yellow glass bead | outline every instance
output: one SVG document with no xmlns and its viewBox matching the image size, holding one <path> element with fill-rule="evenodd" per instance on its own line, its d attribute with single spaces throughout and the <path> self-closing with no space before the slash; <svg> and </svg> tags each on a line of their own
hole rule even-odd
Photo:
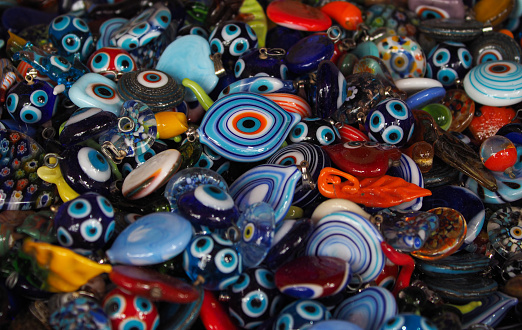
<svg viewBox="0 0 522 330">
<path fill-rule="evenodd" d="M 26 239 L 23 244 L 22 251 L 34 258 L 39 267 L 49 272 L 44 289 L 51 292 L 72 292 L 77 290 L 91 279 L 103 273 L 110 273 L 112 270 L 112 266 L 107 264 L 99 264 L 91 260 L 76 253 L 69 249 L 42 242 L 35 242 L 30 239 Z"/>
<path fill-rule="evenodd" d="M 43 180 L 56 185 L 60 196 L 63 202 L 66 202 L 74 199 L 80 195 L 70 187 L 66 182 L 62 175 L 59 165 L 52 168 L 45 166 L 39 167 L 37 171 L 37 175 Z"/>
<path fill-rule="evenodd" d="M 484 23 L 488 22 L 492 24 L 493 27 L 497 26 L 501 23 L 507 19 L 512 10 L 514 6 L 514 0 L 482 0 L 477 2 L 473 9 L 476 15 L 475 18 L 478 21 Z"/>
<path fill-rule="evenodd" d="M 164 111 L 166 112 L 159 112 L 155 114 L 157 125 L 158 138 L 163 139 L 168 139 L 174 137 L 183 133 L 188 129 L 188 123 L 187 118 L 185 114 L 180 112 Z"/>
</svg>

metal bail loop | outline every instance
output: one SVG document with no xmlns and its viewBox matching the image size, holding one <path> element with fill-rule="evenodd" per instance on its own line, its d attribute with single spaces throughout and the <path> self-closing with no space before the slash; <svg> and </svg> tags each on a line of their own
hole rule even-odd
<svg viewBox="0 0 522 330">
<path fill-rule="evenodd" d="M 198 134 L 196 129 L 193 127 L 191 127 L 185 132 L 187 136 L 187 141 L 191 143 L 197 142 L 195 141 L 199 139 L 199 134 Z"/>
<path fill-rule="evenodd" d="M 134 122 L 130 117 L 125 116 L 118 118 L 118 130 L 123 133 L 127 133 L 133 131 L 135 127 L 135 123 Z"/>
<path fill-rule="evenodd" d="M 227 74 L 223 65 L 221 57 L 221 53 L 216 53 L 212 55 L 210 55 L 210 59 L 212 60 L 214 64 L 214 68 L 216 76 L 221 77 L 222 77 Z"/>
<path fill-rule="evenodd" d="M 45 155 L 43 160 L 44 166 L 48 167 L 49 168 L 54 168 L 57 166 L 58 166 L 59 161 L 64 159 L 64 158 L 55 153 L 49 153 Z M 53 163 L 51 163 L 50 159 L 55 159 L 57 160 Z"/>
<path fill-rule="evenodd" d="M 228 227 L 225 232 L 224 234 L 225 238 L 234 243 L 236 243 L 240 241 L 241 237 L 241 233 L 239 229 L 236 225 L 231 225 L 233 226 Z"/>
<path fill-rule="evenodd" d="M 305 189 L 307 189 L 312 190 L 316 188 L 316 184 L 314 183 L 310 174 L 308 168 L 309 163 L 306 161 L 302 161 L 297 167 L 299 168 L 302 174 L 302 184 Z"/>
<path fill-rule="evenodd" d="M 260 59 L 267 59 L 268 57 L 277 58 L 282 58 L 285 56 L 286 52 L 284 49 L 280 48 L 273 48 L 269 49 L 265 48 L 260 48 L 259 51 L 260 55 L 259 56 Z"/>
<path fill-rule="evenodd" d="M 114 144 L 108 141 L 106 141 L 102 144 L 101 149 L 102 153 L 107 157 L 111 159 L 114 163 L 119 164 L 122 162 L 123 158 L 125 158 L 127 154 L 124 150 L 118 150 L 114 145 Z"/>
<path fill-rule="evenodd" d="M 327 29 L 327 35 L 330 39 L 331 41 L 335 43 L 340 40 L 342 35 L 342 31 L 340 27 L 336 25 L 334 25 Z"/>
<path fill-rule="evenodd" d="M 370 222 L 376 226 L 379 231 L 381 231 L 381 224 L 382 224 L 384 219 L 382 215 L 378 214 L 370 217 Z"/>
</svg>

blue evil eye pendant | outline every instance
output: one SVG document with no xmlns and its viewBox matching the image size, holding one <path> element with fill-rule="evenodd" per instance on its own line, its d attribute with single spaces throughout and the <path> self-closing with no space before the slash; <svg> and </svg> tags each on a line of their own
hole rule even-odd
<svg viewBox="0 0 522 330">
<path fill-rule="evenodd" d="M 167 28 L 171 21 L 171 12 L 167 7 L 160 3 L 156 3 L 153 7 L 147 9 L 135 17 L 125 23 L 118 29 L 111 34 L 110 42 L 110 46 L 119 47 L 128 51 L 132 51 L 148 44 L 161 35 Z"/>
<path fill-rule="evenodd" d="M 276 315 L 278 311 L 282 308 L 284 303 L 282 295 L 277 288 L 274 281 L 274 273 L 266 268 L 261 267 L 257 268 L 246 269 L 240 276 L 236 283 L 228 287 L 225 295 L 229 298 L 228 309 L 230 315 L 237 323 L 240 327 L 248 329 L 253 328 L 259 325 L 264 321 Z"/>
<path fill-rule="evenodd" d="M 118 92 L 121 98 L 126 101 L 130 100 L 134 100 L 142 102 L 148 105 L 153 112 L 167 111 L 173 109 L 183 101 L 185 94 L 185 87 L 177 83 L 171 76 L 164 72 L 157 70 L 148 69 L 146 70 L 141 70 L 124 74 L 118 81 Z"/>
<path fill-rule="evenodd" d="M 66 202 L 60 206 L 54 218 L 57 239 L 60 246 L 66 247 L 82 255 L 89 255 L 104 247 L 107 242 L 111 239 L 114 232 L 115 224 L 114 216 L 115 212 L 113 207 L 109 200 L 100 194 L 94 193 L 86 193 L 71 201 Z"/>
<path fill-rule="evenodd" d="M 19 82 L 9 89 L 4 106 L 13 119 L 22 125 L 40 125 L 50 120 L 56 110 L 58 102 L 57 96 L 53 94 L 53 87 L 48 83 L 37 79 L 27 78 L 26 81 Z"/>
<path fill-rule="evenodd" d="M 57 195 L 55 186 L 38 177 L 37 170 L 44 163 L 42 158 L 45 151 L 34 139 L 20 132 L 8 129 L 0 129 L 0 210 L 19 210 L 38 209 L 48 207 L 53 204 Z"/>
<path fill-rule="evenodd" d="M 335 64 L 328 60 L 320 62 L 316 75 L 316 84 L 317 88 L 316 105 L 317 115 L 324 119 L 328 118 L 338 109 L 339 109 L 344 102 L 347 96 L 347 89 L 346 80 Z"/>
<path fill-rule="evenodd" d="M 180 254 L 187 248 L 192 236 L 192 227 L 189 221 L 179 215 L 167 212 L 157 212 L 146 215 L 140 218 L 128 226 L 118 235 L 110 249 L 105 252 L 110 262 L 114 264 L 134 265 L 141 266 L 162 263 Z M 147 254 L 142 252 L 147 250 Z"/>
<path fill-rule="evenodd" d="M 250 170 L 244 173 L 237 179 L 233 183 L 230 188 L 230 192 L 233 197 L 236 204 L 242 213 L 251 205 L 258 202 L 264 202 L 270 205 L 275 211 L 275 222 L 277 223 L 283 219 L 289 210 L 295 189 L 296 185 L 301 178 L 302 174 L 300 166 L 293 166 L 271 165 L 267 164 L 257 166 Z"/>
<path fill-rule="evenodd" d="M 455 88 L 457 84 L 461 84 L 467 72 L 471 69 L 473 62 L 473 57 L 465 44 L 456 42 L 447 41 L 440 43 L 430 51 L 427 60 L 427 64 L 426 77 L 435 79 L 442 83 L 445 88 Z"/>
<path fill-rule="evenodd" d="M 517 41 L 513 38 L 499 32 L 489 32 L 474 40 L 469 46 L 469 49 L 473 57 L 475 66 L 484 63 L 492 61 L 512 61 L 520 63 L 522 56 L 522 51 Z"/>
<path fill-rule="evenodd" d="M 287 112 L 272 101 L 260 95 L 249 93 L 235 93 L 218 100 L 209 108 L 200 126 L 197 130 L 201 142 L 217 153 L 228 159 L 239 162 L 253 162 L 265 159 L 271 156 L 281 145 L 293 126 L 299 121 L 300 116 L 296 114 Z"/>
<path fill-rule="evenodd" d="M 371 140 L 378 142 L 391 144 L 400 147 L 405 145 L 413 135 L 415 119 L 411 110 L 405 102 L 399 99 L 390 98 L 380 103 L 368 113 L 365 123 L 365 128 L 367 133 Z"/>
<path fill-rule="evenodd" d="M 190 279 L 194 281 L 194 284 L 201 284 L 206 290 L 223 290 L 235 283 L 239 278 L 243 270 L 242 260 L 241 256 L 236 250 L 233 242 L 216 234 L 211 234 L 199 233 L 194 235 L 183 253 L 183 268 Z"/>
<path fill-rule="evenodd" d="M 75 111 L 65 123 L 60 133 L 59 138 L 60 143 L 65 146 L 70 146 L 84 141 L 90 138 L 94 138 L 100 134 L 107 131 L 115 126 L 118 122 L 118 118 L 114 113 L 93 107 L 87 107 L 85 108 L 81 108 Z"/>
<path fill-rule="evenodd" d="M 98 73 L 112 79 L 116 80 L 121 74 L 137 70 L 137 64 L 128 51 L 115 47 L 102 47 L 94 52 L 89 58 L 87 62 L 89 69 L 94 73 Z"/>
<path fill-rule="evenodd" d="M 256 267 L 262 263 L 271 246 L 275 230 L 275 214 L 273 209 L 269 204 L 262 202 L 251 204 L 242 214 L 237 223 L 241 236 L 240 240 L 237 244 L 237 248 L 241 255 L 243 260 L 243 267 L 250 268 Z"/>
<path fill-rule="evenodd" d="M 62 175 L 68 185 L 75 191 L 80 194 L 86 193 L 92 191 L 105 196 L 109 196 L 109 189 L 113 179 L 112 171 L 109 162 L 102 153 L 92 148 L 79 145 L 75 145 L 66 149 L 60 156 L 54 155 L 59 161 L 54 164 L 46 164 L 46 166 L 52 168 L 59 164 Z M 47 154 L 46 157 L 49 157 L 54 154 Z"/>
<path fill-rule="evenodd" d="M 283 165 L 287 166 L 298 165 L 304 161 L 308 162 L 307 169 L 311 178 L 312 182 L 317 182 L 321 170 L 326 167 L 331 167 L 331 160 L 323 149 L 316 145 L 304 142 L 301 142 L 292 144 L 279 150 L 265 162 L 269 164 Z M 320 194 L 318 188 L 310 189 L 302 184 L 302 182 L 298 182 L 295 189 L 292 204 L 293 205 L 303 208 L 313 202 Z"/>
<path fill-rule="evenodd" d="M 420 249 L 433 232 L 439 227 L 439 220 L 436 214 L 425 212 L 407 212 L 401 211 L 383 210 L 377 214 L 375 219 L 379 218 L 380 227 L 385 240 L 389 244 L 394 248 L 403 252 L 411 252 Z"/>
<path fill-rule="evenodd" d="M 288 143 L 294 143 L 305 142 L 320 146 L 332 145 L 341 142 L 341 138 L 338 130 L 336 126 L 332 124 L 332 122 L 328 120 L 319 118 L 303 118 L 298 124 L 293 127 L 288 136 Z"/>
<path fill-rule="evenodd" d="M 228 185 L 223 177 L 215 171 L 204 168 L 196 168 L 187 168 L 179 171 L 170 179 L 165 188 L 164 196 L 169 201 L 171 208 L 171 212 L 179 212 L 178 207 L 178 200 L 183 194 L 194 190 L 201 185 L 214 185 L 224 192 L 228 192 Z"/>
<path fill-rule="evenodd" d="M 288 68 L 291 72 L 299 75 L 311 73 L 317 70 L 321 61 L 331 59 L 334 53 L 334 42 L 325 34 L 314 34 L 302 39 L 291 47 L 286 54 L 286 63 Z"/>
<path fill-rule="evenodd" d="M 331 318 L 331 314 L 323 304 L 315 300 L 301 299 L 295 301 L 288 305 L 279 313 L 275 322 L 274 329 L 287 330 L 300 329 L 308 325 L 312 325 L 321 321 L 328 320 Z"/>
<path fill-rule="evenodd" d="M 285 64 L 284 58 L 286 53 L 285 49 L 273 49 L 261 48 L 259 49 L 255 48 L 247 51 L 236 61 L 234 68 L 234 74 L 237 79 L 242 79 L 252 77 L 259 75 L 268 76 L 283 79 L 281 80 L 286 80 L 288 75 L 288 69 Z"/>
<path fill-rule="evenodd" d="M 226 228 L 236 223 L 239 217 L 239 212 L 234 203 L 233 199 L 227 192 L 212 184 L 205 184 L 197 187 L 193 191 L 189 191 L 181 195 L 177 201 L 179 212 L 194 224 L 205 226 L 212 228 Z"/>
<path fill-rule="evenodd" d="M 116 163 L 121 163 L 122 159 L 126 157 L 139 156 L 147 152 L 156 139 L 157 133 L 157 124 L 154 114 L 146 104 L 133 100 L 124 102 L 117 126 L 106 132 L 99 137 L 99 142 L 102 147 L 102 152 Z"/>
<path fill-rule="evenodd" d="M 50 41 L 57 50 L 58 54 L 71 60 L 75 54 L 79 55 L 81 61 L 86 61 L 94 50 L 94 46 L 93 37 L 89 27 L 84 20 L 76 16 L 69 14 L 57 16 L 50 24 L 48 31 Z"/>
<path fill-rule="evenodd" d="M 118 93 L 118 88 L 115 82 L 108 78 L 96 73 L 88 73 L 84 75 L 73 84 L 70 89 L 68 95 L 71 101 L 80 108 L 87 107 L 95 107 L 112 113 L 119 116 L 124 101 L 120 97 Z"/>
<path fill-rule="evenodd" d="M 220 53 L 222 58 L 223 65 L 227 71 L 232 71 L 238 58 L 250 49 L 257 48 L 258 46 L 258 39 L 256 34 L 252 28 L 246 23 L 239 21 L 226 21 L 218 24 L 212 32 L 209 38 L 210 48 L 212 54 Z"/>
<path fill-rule="evenodd" d="M 272 77 L 266 77 L 255 77 L 245 78 L 235 82 L 223 89 L 219 95 L 218 99 L 220 99 L 227 95 L 235 93 L 244 92 L 249 92 L 259 94 L 278 93 L 282 93 L 297 94 L 297 90 L 295 85 L 293 81 L 289 80 L 283 80 L 278 78 Z"/>
</svg>

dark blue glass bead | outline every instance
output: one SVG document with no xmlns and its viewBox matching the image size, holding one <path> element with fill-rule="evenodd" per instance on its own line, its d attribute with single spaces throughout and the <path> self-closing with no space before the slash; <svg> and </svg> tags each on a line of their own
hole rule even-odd
<svg viewBox="0 0 522 330">
<path fill-rule="evenodd" d="M 288 70 L 284 62 L 285 51 L 282 49 L 271 49 L 263 48 L 259 49 L 255 48 L 247 51 L 237 60 L 234 69 L 235 78 L 240 79 L 253 77 L 261 74 L 285 80 L 287 80 Z"/>
<path fill-rule="evenodd" d="M 234 203 L 233 199 L 227 192 L 213 184 L 199 185 L 196 189 L 187 192 L 180 196 L 177 202 L 180 213 L 189 219 L 192 223 L 213 228 L 226 228 L 236 222 L 239 216 L 239 212 Z"/>
<path fill-rule="evenodd" d="M 281 48 L 287 51 L 295 44 L 301 40 L 304 34 L 300 31 L 292 29 L 277 25 L 277 26 L 271 29 L 267 32 L 266 39 L 266 48 Z"/>
<path fill-rule="evenodd" d="M 312 35 L 304 38 L 290 48 L 286 56 L 286 60 L 288 68 L 291 72 L 298 74 L 304 74 L 311 73 L 317 70 L 321 61 L 330 59 L 334 52 L 334 44 L 328 36 L 318 34 L 316 35 Z"/>
<path fill-rule="evenodd" d="M 317 88 L 316 107 L 316 111 L 318 116 L 324 119 L 329 118 L 331 114 L 341 107 L 345 100 L 347 95 L 347 89 L 346 80 L 335 64 L 328 60 L 324 60 L 319 65 L 317 72 L 316 84 Z"/>
<path fill-rule="evenodd" d="M 59 136 L 59 141 L 65 146 L 70 146 L 94 137 L 116 126 L 117 126 L 118 117 L 114 113 L 97 108 L 81 108 L 76 111 L 66 122 L 62 131 Z"/>
<path fill-rule="evenodd" d="M 341 138 L 337 128 L 332 123 L 325 119 L 315 118 L 303 118 L 298 124 L 294 126 L 289 135 L 287 140 L 289 144 L 302 142 L 306 142 L 320 146 L 331 145 L 341 142 Z"/>
</svg>

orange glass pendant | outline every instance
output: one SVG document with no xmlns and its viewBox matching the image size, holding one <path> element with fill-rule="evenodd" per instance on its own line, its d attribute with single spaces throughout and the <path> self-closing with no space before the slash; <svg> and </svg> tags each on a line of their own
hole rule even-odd
<svg viewBox="0 0 522 330">
<path fill-rule="evenodd" d="M 351 3 L 343 1 L 333 1 L 321 7 L 321 11 L 331 17 L 345 29 L 351 31 L 356 31 L 359 24 L 363 23 L 362 14 L 361 10 L 355 5 Z"/>
</svg>

